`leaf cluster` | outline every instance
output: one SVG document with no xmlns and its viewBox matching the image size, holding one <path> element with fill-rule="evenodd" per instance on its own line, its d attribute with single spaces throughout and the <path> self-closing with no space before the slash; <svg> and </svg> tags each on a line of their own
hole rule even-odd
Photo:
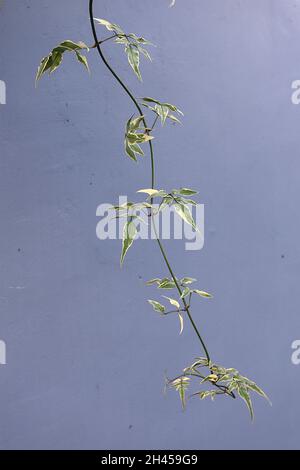
<svg viewBox="0 0 300 470">
<path fill-rule="evenodd" d="M 89 72 L 89 68 L 86 56 L 79 51 L 85 50 L 89 50 L 88 46 L 84 43 L 80 41 L 76 43 L 70 40 L 66 40 L 61 43 L 52 50 L 47 56 L 43 57 L 38 68 L 36 76 L 36 82 L 47 72 L 51 74 L 61 65 L 63 58 L 64 52 L 69 52 L 74 54 L 79 62 L 83 64 Z"/>
<path fill-rule="evenodd" d="M 135 34 L 134 33 L 126 34 L 119 25 L 110 22 L 104 19 L 94 18 L 95 22 L 105 27 L 108 31 L 112 31 L 116 37 L 114 39 L 116 43 L 123 45 L 129 63 L 133 71 L 140 81 L 142 80 L 140 69 L 140 56 L 141 54 L 151 61 L 151 57 L 148 50 L 143 46 L 154 45 L 146 39 Z"/>
<path fill-rule="evenodd" d="M 266 394 L 255 382 L 240 374 L 238 370 L 234 368 L 226 368 L 213 363 L 204 357 L 199 357 L 189 366 L 183 370 L 183 374 L 179 377 L 167 381 L 167 385 L 179 392 L 183 408 L 185 405 L 185 395 L 188 387 L 192 379 L 199 381 L 200 386 L 209 383 L 215 388 L 207 390 L 199 390 L 189 396 L 194 397 L 198 397 L 202 400 L 208 397 L 214 400 L 217 395 L 227 395 L 236 399 L 236 395 L 243 400 L 249 411 L 252 421 L 254 417 L 253 404 L 251 394 L 256 393 L 267 400 L 271 404 L 270 400 Z M 203 369 L 208 369 L 210 373 L 203 373 Z M 182 378 L 189 379 L 182 382 L 184 386 L 180 384 Z"/>
</svg>

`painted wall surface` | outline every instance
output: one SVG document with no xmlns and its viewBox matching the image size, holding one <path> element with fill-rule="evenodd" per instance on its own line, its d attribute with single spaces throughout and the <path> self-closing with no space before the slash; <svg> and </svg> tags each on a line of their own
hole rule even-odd
<svg viewBox="0 0 300 470">
<path fill-rule="evenodd" d="M 295 449 L 300 447 L 299 412 L 300 365 L 292 364 L 292 342 L 300 338 L 299 311 L 300 247 L 299 243 L 300 107 L 292 103 L 292 81 L 300 79 L 300 0 L 177 0 L 175 8 L 169 8 L 169 0 L 120 0 L 95 2 L 95 13 L 152 40 L 158 47 L 153 50 L 154 63 L 142 62 L 143 84 L 130 71 L 121 47 L 105 44 L 108 57 L 138 96 L 154 96 L 177 104 L 185 111 L 184 126 L 159 130 L 155 144 L 159 187 L 199 187 L 201 200 L 205 205 L 205 248 L 199 252 L 185 251 L 183 241 L 170 241 L 165 244 L 177 274 L 199 278 L 202 288 L 214 293 L 213 301 L 197 301 L 194 315 L 216 361 L 238 369 L 261 384 L 272 399 L 273 408 L 259 398 L 255 399 L 256 420 L 252 425 L 242 402 L 228 399 L 203 402 L 193 400 L 183 413 L 176 393 L 162 394 L 164 371 L 174 376 L 200 352 L 196 338 L 188 324 L 179 338 L 177 320 L 159 318 L 144 301 L 156 294 L 143 284 L 148 278 L 167 275 L 155 242 L 138 240 L 129 253 L 123 269 L 119 269 L 120 241 L 100 241 L 96 237 L 96 208 L 100 203 L 117 201 L 119 194 L 133 198 L 137 189 L 149 187 L 150 167 L 148 156 L 136 165 L 123 155 L 123 124 L 133 112 L 131 103 L 93 52 L 89 56 L 91 76 L 69 56 L 60 70 L 34 87 L 35 70 L 42 56 L 63 39 L 82 40 L 92 45 L 86 0 L 3 0 L 0 9 L 0 79 L 6 83 L 6 104 L 0 105 L 1 156 L 0 161 L 0 339 L 6 343 L 6 364 L 0 364 L 0 449 L 144 449 Z"/>
</svg>

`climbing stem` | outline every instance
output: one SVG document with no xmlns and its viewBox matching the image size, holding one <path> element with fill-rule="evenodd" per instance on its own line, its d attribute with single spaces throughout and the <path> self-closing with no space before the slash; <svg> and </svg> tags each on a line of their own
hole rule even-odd
<svg viewBox="0 0 300 470">
<path fill-rule="evenodd" d="M 176 286 L 178 292 L 181 297 L 182 293 L 182 290 L 170 264 L 164 247 L 159 237 L 154 219 L 154 215 L 152 215 L 151 220 L 152 220 L 152 224 L 156 238 L 158 244 L 162 255 L 166 264 L 170 274 Z M 204 341 L 201 336 L 191 314 L 189 306 L 184 297 L 182 300 L 186 312 L 194 330 L 202 346 L 206 356 L 209 363 L 210 361 L 210 356 L 207 348 Z"/>
<path fill-rule="evenodd" d="M 134 104 L 140 116 L 143 116 L 143 123 L 145 128 L 148 128 L 147 123 L 141 108 L 136 98 L 111 66 L 103 53 L 101 46 L 101 42 L 98 37 L 94 20 L 93 8 L 94 0 L 89 0 L 89 15 L 92 32 L 96 48 L 104 64 L 117 81 Z M 169 272 L 174 282 L 180 297 L 182 294 L 182 290 L 172 269 L 163 245 L 158 235 L 154 219 L 153 213 L 151 213 L 151 218 L 157 241 L 160 251 L 163 257 Z M 191 315 L 189 306 L 184 298 L 182 300 L 185 310 L 195 332 L 201 344 L 206 356 L 207 360 L 210 361 L 210 356 L 206 346 Z M 153 146 L 152 141 L 149 140 L 150 157 L 151 165 L 151 188 L 154 189 L 155 185 L 155 166 Z"/>
</svg>

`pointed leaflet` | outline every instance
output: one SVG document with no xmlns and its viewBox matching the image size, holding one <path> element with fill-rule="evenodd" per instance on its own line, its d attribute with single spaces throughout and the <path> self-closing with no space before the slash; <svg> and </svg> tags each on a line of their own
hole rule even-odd
<svg viewBox="0 0 300 470">
<path fill-rule="evenodd" d="M 151 285 L 158 284 L 162 281 L 161 280 L 160 278 L 156 278 L 152 279 L 146 282 L 146 285 L 150 286 Z"/>
<path fill-rule="evenodd" d="M 142 81 L 142 79 L 139 67 L 140 60 L 140 56 L 138 48 L 133 44 L 127 44 L 125 47 L 125 52 L 127 53 L 128 61 L 134 72 L 137 76 L 140 81 Z"/>
<path fill-rule="evenodd" d="M 180 188 L 179 190 L 175 190 L 174 192 L 179 193 L 181 195 L 185 196 L 189 196 L 194 195 L 198 193 L 199 192 L 188 188 Z"/>
<path fill-rule="evenodd" d="M 41 77 L 47 70 L 51 68 L 52 64 L 52 59 L 51 54 L 48 56 L 44 57 L 41 61 L 40 66 L 39 64 L 38 70 L 36 76 L 36 81 L 35 79 L 36 84 Z"/>
<path fill-rule="evenodd" d="M 140 144 L 135 143 L 131 143 L 130 146 L 131 150 L 136 154 L 141 155 L 139 156 L 144 156 L 144 152 L 143 151 L 139 145 Z"/>
<path fill-rule="evenodd" d="M 188 287 L 187 287 L 183 289 L 181 296 L 182 300 L 184 298 L 192 292 Z"/>
<path fill-rule="evenodd" d="M 148 301 L 152 306 L 154 310 L 160 313 L 164 313 L 165 311 L 165 307 L 163 305 L 156 301 L 152 300 L 148 300 Z"/>
<path fill-rule="evenodd" d="M 218 376 L 215 374 L 211 374 L 209 375 L 202 380 L 201 383 L 204 383 L 208 381 L 214 383 L 216 383 L 218 380 Z"/>
<path fill-rule="evenodd" d="M 86 56 L 85 56 L 77 51 L 76 50 L 76 54 L 78 61 L 84 65 L 88 72 L 90 72 L 89 66 L 88 63 Z"/>
<path fill-rule="evenodd" d="M 183 317 L 181 313 L 178 313 L 180 324 L 180 332 L 179 334 L 181 335 L 183 331 L 184 325 Z"/>
<path fill-rule="evenodd" d="M 250 415 L 252 421 L 254 418 L 254 416 L 252 402 L 249 394 L 246 388 L 243 384 L 238 384 L 237 388 L 239 396 L 244 400 L 249 410 Z"/>
<path fill-rule="evenodd" d="M 198 397 L 202 400 L 208 397 L 210 397 L 213 401 L 217 392 L 214 390 L 210 390 L 208 391 L 203 391 L 195 393 L 194 396 L 200 396 Z"/>
<path fill-rule="evenodd" d="M 197 279 L 188 277 L 185 277 L 181 279 L 180 282 L 182 284 L 190 284 L 197 281 Z"/>
<path fill-rule="evenodd" d="M 264 391 L 253 382 L 249 383 L 248 381 L 247 383 L 247 388 L 250 389 L 258 394 L 264 398 L 268 401 L 271 406 L 272 404 L 272 402 L 271 401 Z"/>
<path fill-rule="evenodd" d="M 179 392 L 179 394 L 183 409 L 185 408 L 186 400 L 185 402 L 185 397 L 186 391 L 189 385 L 190 381 L 191 380 L 187 377 L 181 377 L 177 379 L 175 379 L 169 382 L 169 385 L 175 388 L 175 390 Z"/>
<path fill-rule="evenodd" d="M 204 291 L 197 289 L 195 289 L 192 291 L 202 297 L 207 298 L 211 298 L 214 297 L 210 294 Z"/>
<path fill-rule="evenodd" d="M 143 121 L 144 120 L 144 116 L 140 116 L 134 119 L 132 117 L 130 120 L 129 126 L 129 130 L 135 130 L 139 129 L 140 125 Z"/>
<path fill-rule="evenodd" d="M 141 189 L 136 192 L 138 193 L 144 193 L 150 196 L 151 197 L 153 197 L 160 193 L 160 191 L 155 189 Z"/>
<path fill-rule="evenodd" d="M 169 300 L 170 304 L 174 306 L 178 309 L 180 309 L 180 305 L 178 301 L 172 298 L 165 296 L 162 297 L 167 298 L 165 299 Z"/>
<path fill-rule="evenodd" d="M 245 377 L 240 376 L 241 378 L 244 382 L 247 388 L 255 392 L 264 398 L 268 401 L 271 406 L 272 404 L 269 398 L 265 392 L 254 382 Z"/>
<path fill-rule="evenodd" d="M 76 42 L 70 40 L 66 40 L 64 41 L 58 45 L 56 49 L 62 49 L 62 52 L 69 50 L 70 51 L 75 51 L 79 49 L 84 49 L 89 50 L 88 46 L 83 42 L 82 41 Z"/>
<path fill-rule="evenodd" d="M 189 208 L 186 206 L 180 203 L 176 203 L 174 204 L 175 210 L 178 214 L 184 221 L 192 226 L 194 230 L 200 231 L 199 230 L 196 225 Z"/>
<path fill-rule="evenodd" d="M 94 22 L 95 21 L 99 24 L 105 26 L 107 30 L 115 32 L 115 33 L 120 35 L 124 35 L 124 33 L 120 27 L 119 25 L 112 23 L 104 19 L 98 18 L 94 18 Z"/>
<path fill-rule="evenodd" d="M 137 230 L 135 225 L 134 222 L 130 221 L 125 224 L 123 231 L 123 236 L 122 249 L 120 262 L 122 266 L 126 254 L 128 250 L 131 246 L 137 233 Z"/>
<path fill-rule="evenodd" d="M 128 157 L 132 159 L 132 160 L 136 162 L 137 161 L 136 154 L 136 153 L 133 148 L 133 145 L 129 143 L 129 142 L 126 136 L 124 143 L 125 149 L 125 151 Z"/>
<path fill-rule="evenodd" d="M 176 287 L 175 283 L 173 282 L 175 281 L 170 280 L 166 278 L 167 279 L 163 279 L 161 283 L 158 286 L 158 288 L 163 289 L 172 289 Z"/>
<path fill-rule="evenodd" d="M 51 57 L 51 65 L 49 71 L 49 73 L 52 73 L 58 68 L 62 61 L 63 55 L 61 52 L 57 51 L 53 51 Z"/>
</svg>

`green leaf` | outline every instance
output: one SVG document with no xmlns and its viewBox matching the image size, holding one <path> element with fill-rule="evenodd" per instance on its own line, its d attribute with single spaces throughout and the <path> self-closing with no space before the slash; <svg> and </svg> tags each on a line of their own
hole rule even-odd
<svg viewBox="0 0 300 470">
<path fill-rule="evenodd" d="M 137 118 L 133 119 L 131 117 L 130 122 L 130 130 L 135 130 L 139 129 L 140 125 L 143 121 L 144 120 L 144 116 L 138 116 Z"/>
<path fill-rule="evenodd" d="M 192 226 L 194 230 L 198 230 L 198 229 L 193 218 L 191 213 L 188 207 L 184 205 L 179 203 L 176 203 L 174 204 L 175 210 L 178 214 L 184 221 Z"/>
<path fill-rule="evenodd" d="M 158 105 L 155 109 L 157 110 L 159 117 L 160 115 L 162 125 L 164 125 L 169 113 L 169 109 L 165 106 L 162 105 Z"/>
<path fill-rule="evenodd" d="M 228 386 L 228 391 L 231 392 L 232 392 L 237 389 L 238 386 L 236 381 L 233 380 Z"/>
<path fill-rule="evenodd" d="M 209 375 L 202 380 L 201 383 L 204 383 L 208 381 L 214 383 L 218 382 L 218 376 L 215 374 L 211 374 Z"/>
<path fill-rule="evenodd" d="M 198 205 L 197 204 L 194 200 L 187 198 L 180 198 L 181 203 L 189 205 L 187 204 L 190 204 L 194 206 Z"/>
<path fill-rule="evenodd" d="M 149 41 L 143 37 L 138 37 L 136 34 L 132 33 L 131 33 L 127 36 L 135 41 L 136 43 L 146 45 L 152 45 L 153 47 L 153 44 Z"/>
<path fill-rule="evenodd" d="M 51 64 L 49 72 L 52 73 L 58 68 L 61 63 L 62 62 L 63 54 L 57 51 L 53 51 L 50 58 Z"/>
<path fill-rule="evenodd" d="M 165 311 L 165 307 L 160 303 L 156 301 L 152 300 L 148 300 L 148 301 L 152 306 L 155 311 L 160 313 L 164 313 Z"/>
<path fill-rule="evenodd" d="M 155 137 L 148 135 L 150 134 L 145 133 L 129 132 L 126 136 L 128 141 L 130 144 L 137 143 L 143 143 L 148 142 L 148 141 L 153 139 Z"/>
<path fill-rule="evenodd" d="M 211 298 L 214 297 L 210 294 L 204 291 L 196 289 L 195 289 L 192 291 L 202 297 L 207 298 Z"/>
<path fill-rule="evenodd" d="M 212 372 L 217 374 L 218 375 L 225 375 L 227 373 L 227 369 L 225 369 L 225 368 L 215 364 L 213 364 L 210 368 L 210 369 Z"/>
<path fill-rule="evenodd" d="M 77 51 L 83 49 L 89 50 L 87 45 L 85 43 L 81 42 L 76 43 L 70 40 L 66 40 L 61 43 L 50 52 L 49 55 L 43 58 L 38 68 L 36 76 L 36 84 L 43 74 L 47 71 L 49 71 L 49 73 L 53 73 L 60 65 L 63 57 L 63 53 L 67 51 L 69 52 L 73 52 L 77 55 L 77 59 L 88 69 L 87 58 Z"/>
<path fill-rule="evenodd" d="M 198 193 L 199 192 L 188 188 L 182 188 L 178 190 L 178 193 L 185 196 L 190 196 Z"/>
<path fill-rule="evenodd" d="M 186 391 L 188 387 L 190 382 L 190 378 L 186 377 L 182 377 L 178 378 L 168 382 L 168 384 L 174 388 L 175 388 L 175 390 L 179 392 L 179 394 L 183 409 L 184 409 L 186 404 L 185 397 Z"/>
<path fill-rule="evenodd" d="M 137 160 L 135 152 L 132 147 L 132 143 L 131 145 L 126 137 L 124 143 L 125 147 L 125 151 L 127 155 L 130 158 L 134 161 L 136 162 Z"/>
<path fill-rule="evenodd" d="M 171 113 L 171 112 L 175 112 L 181 115 L 183 114 L 176 106 L 168 103 L 164 103 L 152 98 L 148 97 L 144 97 L 143 99 L 142 97 L 143 105 L 147 107 L 160 117 L 162 125 L 164 125 L 166 121 L 167 117 L 168 118 L 176 122 L 180 123 L 180 121 L 177 117 L 172 114 Z M 150 106 L 146 103 L 150 103 L 155 105 L 154 107 Z"/>
<path fill-rule="evenodd" d="M 90 72 L 90 71 L 87 59 L 85 56 L 77 51 L 76 50 L 76 54 L 78 61 L 84 65 L 88 72 Z"/>
<path fill-rule="evenodd" d="M 40 79 L 43 74 L 51 65 L 52 64 L 49 64 L 50 57 L 48 56 L 47 56 L 43 58 L 42 59 L 38 68 L 38 70 L 36 76 L 36 84 L 39 79 Z"/>
<path fill-rule="evenodd" d="M 197 279 L 189 277 L 185 277 L 181 279 L 180 282 L 182 284 L 189 284 L 193 283 L 197 281 Z"/>
<path fill-rule="evenodd" d="M 192 292 L 188 287 L 187 287 L 183 289 L 181 296 L 182 300 L 184 298 Z"/>
<path fill-rule="evenodd" d="M 144 156 L 144 152 L 143 151 L 139 145 L 140 144 L 135 143 L 131 143 L 130 146 L 131 150 L 136 154 L 141 155 L 139 156 Z"/>
<path fill-rule="evenodd" d="M 72 51 L 75 51 L 79 49 L 84 49 L 89 50 L 88 46 L 84 43 L 85 42 L 80 41 L 77 43 L 74 42 L 70 40 L 66 40 L 64 41 L 58 45 L 56 49 L 60 49 Z"/>
<path fill-rule="evenodd" d="M 184 322 L 183 317 L 181 313 L 178 313 L 178 315 L 180 323 L 180 332 L 179 334 L 181 335 L 183 331 L 184 326 Z"/>
<path fill-rule="evenodd" d="M 171 114 L 167 114 L 169 115 L 167 117 L 171 120 L 179 124 L 181 124 L 181 121 L 175 116 Z"/>
<path fill-rule="evenodd" d="M 133 44 L 127 44 L 125 48 L 125 52 L 127 53 L 128 61 L 134 72 L 140 81 L 142 81 L 142 78 L 139 67 L 140 60 L 140 56 L 138 48 Z"/>
<path fill-rule="evenodd" d="M 193 369 L 199 367 L 208 367 L 208 362 L 207 358 L 203 357 L 196 358 L 196 360 L 190 367 L 189 365 L 189 369 Z"/>
<path fill-rule="evenodd" d="M 237 389 L 239 396 L 243 399 L 247 406 L 248 407 L 251 418 L 252 421 L 254 418 L 253 408 L 251 398 L 248 392 L 246 387 L 242 384 L 238 384 Z"/>
<path fill-rule="evenodd" d="M 148 134 L 144 128 L 144 132 L 137 132 L 140 128 L 141 122 L 142 124 L 144 120 L 144 116 L 140 116 L 134 119 L 133 120 L 133 116 L 126 122 L 126 128 L 124 144 L 126 153 L 132 160 L 137 161 L 136 155 L 144 155 L 143 151 L 139 145 L 140 143 L 144 143 L 154 138 Z"/>
<path fill-rule="evenodd" d="M 124 33 L 120 27 L 119 25 L 112 23 L 104 19 L 96 18 L 94 18 L 94 21 L 101 25 L 105 26 L 107 30 L 115 32 L 117 34 L 124 35 Z"/>
<path fill-rule="evenodd" d="M 180 309 L 180 305 L 178 301 L 172 298 L 165 296 L 162 297 L 167 298 L 165 299 L 169 300 L 170 304 L 173 306 L 174 306 L 178 309 Z"/>
<path fill-rule="evenodd" d="M 226 375 L 222 375 L 219 377 L 219 381 L 222 382 L 227 382 L 232 380 L 232 379 L 231 375 L 227 374 L 228 375 L 224 374 Z"/>
<path fill-rule="evenodd" d="M 228 373 L 235 374 L 239 372 L 235 369 L 233 368 L 227 368 L 224 370 Z"/>
<path fill-rule="evenodd" d="M 146 282 L 146 285 L 150 286 L 151 285 L 158 284 L 162 281 L 161 280 L 160 278 L 156 278 L 152 279 Z"/>
<path fill-rule="evenodd" d="M 158 100 L 148 97 L 144 97 L 141 99 L 145 102 L 149 102 L 152 103 L 161 104 Z"/>
<path fill-rule="evenodd" d="M 138 193 L 143 193 L 147 194 L 151 197 L 153 197 L 160 193 L 160 190 L 154 189 L 141 189 L 136 192 Z"/>
<path fill-rule="evenodd" d="M 269 398 L 263 390 L 254 382 L 244 377 L 245 381 L 244 383 L 246 384 L 247 388 L 255 392 L 264 398 L 268 401 L 271 406 L 272 404 Z"/>
<path fill-rule="evenodd" d="M 195 393 L 194 396 L 198 395 L 201 400 L 202 400 L 208 397 L 210 397 L 213 401 L 216 395 L 216 391 L 214 390 L 209 390 L 207 391 L 203 391 Z"/>
<path fill-rule="evenodd" d="M 131 246 L 137 233 L 137 230 L 135 225 L 133 221 L 128 221 L 125 225 L 123 231 L 123 237 L 122 248 L 121 257 L 120 261 L 122 266 L 126 254 L 128 250 Z"/>
<path fill-rule="evenodd" d="M 174 282 L 174 281 L 167 279 L 163 280 L 162 281 L 158 286 L 158 288 L 163 289 L 172 289 L 176 287 L 175 283 Z"/>
<path fill-rule="evenodd" d="M 138 46 L 138 48 L 139 52 L 143 54 L 148 60 L 152 62 L 152 59 L 148 51 L 144 48 L 140 46 Z M 148 42 L 147 42 L 147 44 L 152 44 Z"/>
</svg>

